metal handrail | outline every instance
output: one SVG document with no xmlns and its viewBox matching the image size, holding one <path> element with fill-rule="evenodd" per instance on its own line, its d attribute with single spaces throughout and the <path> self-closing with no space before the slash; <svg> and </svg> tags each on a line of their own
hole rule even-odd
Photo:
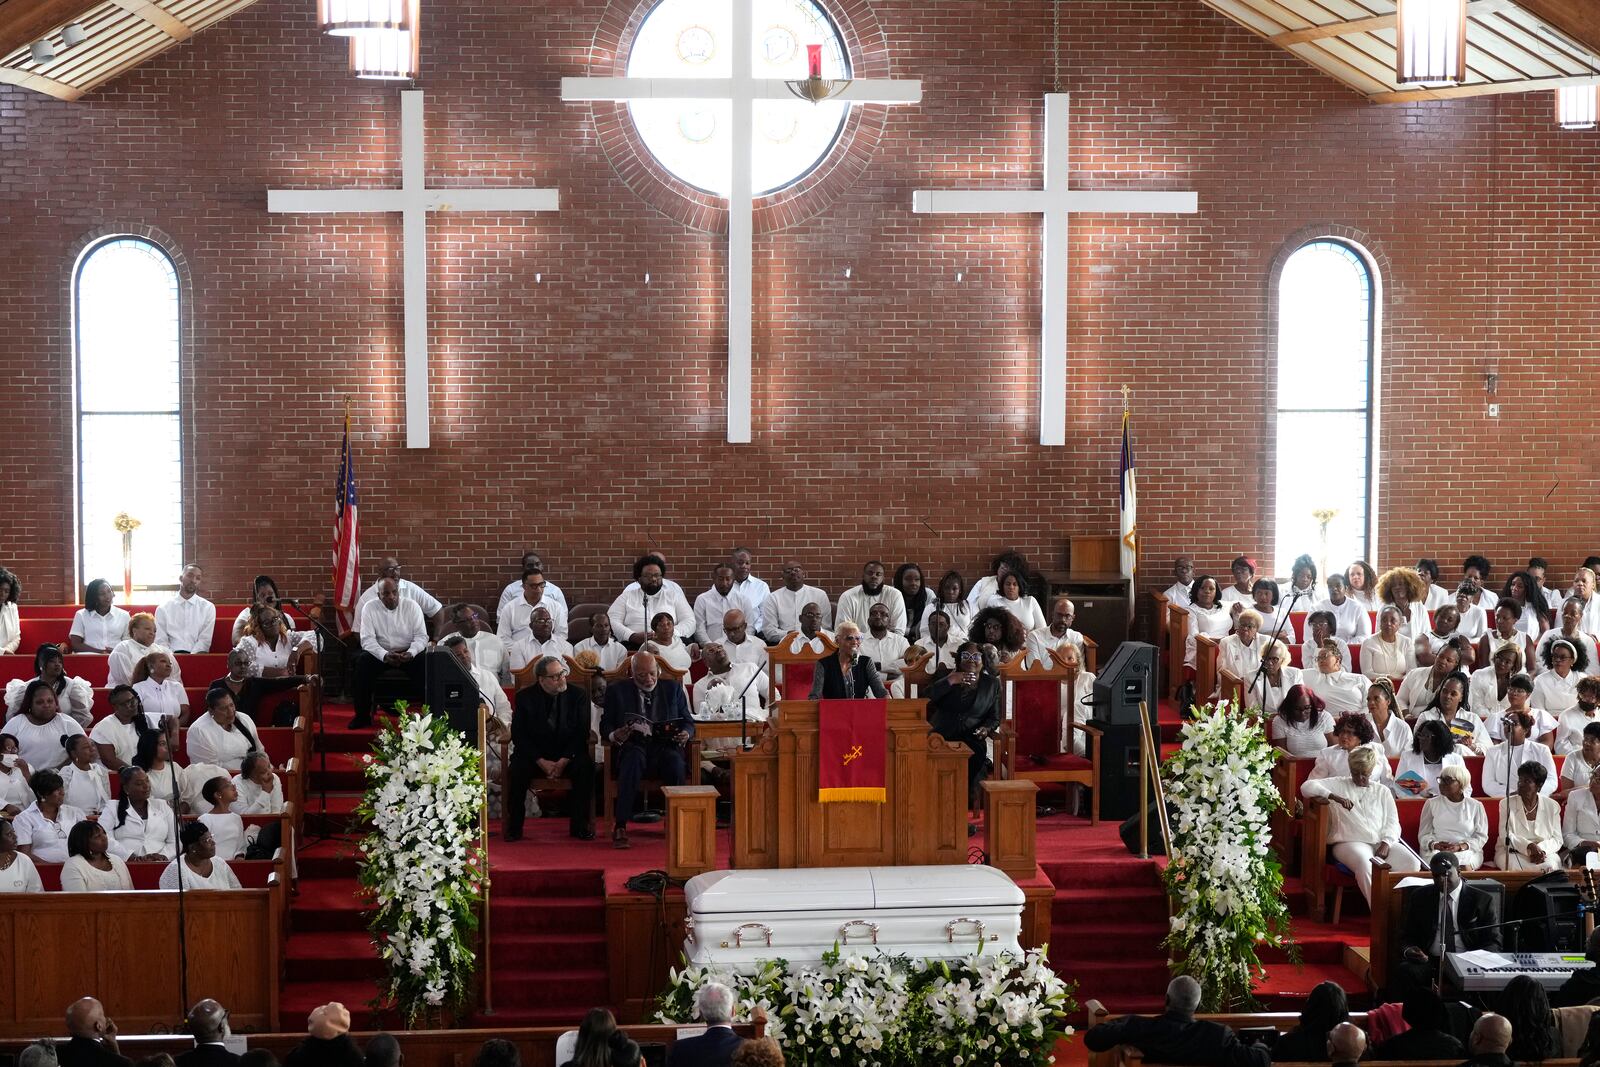
<svg viewBox="0 0 1600 1067">
<path fill-rule="evenodd" d="M 1139 719 L 1140 725 L 1139 821 L 1140 827 L 1140 859 L 1148 859 L 1148 789 L 1153 785 L 1157 806 L 1158 822 L 1164 853 L 1170 854 L 1171 833 L 1167 813 L 1163 787 L 1159 771 L 1159 749 L 1155 743 L 1148 715 L 1148 705 L 1141 701 Z"/>
</svg>

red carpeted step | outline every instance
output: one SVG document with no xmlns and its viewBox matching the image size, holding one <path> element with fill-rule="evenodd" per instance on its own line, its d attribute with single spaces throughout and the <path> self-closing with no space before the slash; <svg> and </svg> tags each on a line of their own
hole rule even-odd
<svg viewBox="0 0 1600 1067">
<path fill-rule="evenodd" d="M 589 1007 L 608 1006 L 603 1002 L 596 1002 L 581 1009 L 565 1006 L 532 1009 L 522 1008 L 510 1008 L 502 1005 L 496 993 L 495 1011 L 491 1014 L 477 1013 L 470 1018 L 471 1025 L 482 1028 L 514 1028 L 559 1027 L 577 1029 Z"/>
<path fill-rule="evenodd" d="M 582 1014 L 587 1008 L 604 1001 L 610 995 L 606 968 L 551 967 L 546 961 L 543 966 L 502 970 L 496 966 L 494 974 L 494 993 L 497 1001 L 509 1008 L 527 1009 L 540 1008 L 567 1008 Z"/>
<path fill-rule="evenodd" d="M 308 1016 L 312 1010 L 331 1001 L 337 1001 L 345 1005 L 352 1017 L 352 1030 L 401 1029 L 401 1022 L 395 1014 L 374 1012 L 367 1006 L 379 993 L 375 982 L 354 982 L 323 981 L 319 982 L 289 982 L 281 990 L 279 1015 L 280 1031 L 291 1033 L 305 1033 Z"/>
<path fill-rule="evenodd" d="M 598 866 L 592 869 L 535 870 L 525 869 L 511 870 L 500 864 L 491 864 L 491 899 L 504 895 L 516 897 L 579 897 L 591 899 L 596 906 L 603 905 L 604 881 L 604 869 Z"/>
<path fill-rule="evenodd" d="M 502 970 L 515 971 L 559 960 L 561 966 L 582 969 L 604 969 L 607 965 L 607 941 L 603 934 L 503 934 L 496 929 L 493 933 L 491 968 L 497 976 Z"/>
<path fill-rule="evenodd" d="M 561 932 L 568 933 L 603 934 L 605 929 L 604 907 L 600 899 L 571 898 L 509 899 L 502 896 L 491 899 L 491 918 L 494 935 Z"/>
<path fill-rule="evenodd" d="M 1111 887 L 1131 887 L 1146 888 L 1161 885 L 1161 869 L 1155 861 L 1138 859 L 1126 855 L 1120 862 L 1084 862 L 1066 861 L 1044 862 L 1039 865 L 1044 873 L 1059 890 Z"/>
<path fill-rule="evenodd" d="M 1057 889 L 1052 908 L 1052 925 L 1085 930 L 1104 923 L 1143 923 L 1158 917 L 1164 920 L 1167 913 L 1167 901 L 1164 893 L 1158 889 L 1139 890 L 1130 887 L 1111 890 L 1101 888 L 1079 889 Z"/>
<path fill-rule="evenodd" d="M 296 853 L 298 873 L 302 879 L 347 879 L 353 882 L 357 877 L 360 859 L 356 837 L 336 837 L 313 842 L 302 847 Z"/>
<path fill-rule="evenodd" d="M 286 945 L 285 956 L 286 974 L 289 981 L 323 981 L 340 980 L 375 981 L 383 976 L 384 966 L 366 933 L 340 933 L 319 932 L 290 935 Z"/>
<path fill-rule="evenodd" d="M 316 932 L 348 932 L 365 931 L 366 919 L 357 895 L 357 883 L 352 879 L 319 879 L 301 878 L 291 908 L 291 926 L 295 933 Z"/>
<path fill-rule="evenodd" d="M 1107 961 L 1063 967 L 1058 964 L 1055 968 L 1063 977 L 1078 983 L 1076 998 L 1081 1004 L 1087 997 L 1100 1000 L 1114 1011 L 1130 1012 L 1136 1009 L 1119 1006 L 1133 999 L 1154 997 L 1159 1002 L 1171 975 L 1166 959 L 1157 960 Z"/>
<path fill-rule="evenodd" d="M 325 761 L 322 755 L 314 755 L 309 762 L 308 791 L 315 793 L 324 788 L 331 793 L 352 793 L 364 791 L 366 785 L 363 758 L 367 753 L 364 749 L 358 752 L 327 751 Z"/>
<path fill-rule="evenodd" d="M 1299 967 L 1287 963 L 1267 964 L 1265 977 L 1256 984 L 1254 992 L 1258 1000 L 1262 1001 L 1266 1010 L 1298 1010 L 1313 988 L 1324 981 L 1332 981 L 1344 988 L 1352 1000 L 1359 997 L 1364 1004 L 1369 994 L 1365 981 L 1341 964 L 1306 964 Z"/>
<path fill-rule="evenodd" d="M 1156 958 L 1165 956 L 1166 951 L 1161 944 L 1168 932 L 1167 923 L 1107 924 L 1071 921 L 1052 928 L 1049 957 L 1059 965 L 1126 959 L 1130 957 Z"/>
</svg>

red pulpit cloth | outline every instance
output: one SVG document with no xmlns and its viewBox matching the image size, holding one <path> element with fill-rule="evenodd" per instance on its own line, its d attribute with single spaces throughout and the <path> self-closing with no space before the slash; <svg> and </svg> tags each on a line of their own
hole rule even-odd
<svg viewBox="0 0 1600 1067">
<path fill-rule="evenodd" d="M 819 705 L 819 803 L 847 801 L 885 803 L 886 792 L 887 701 L 880 699 L 820 700 Z"/>
</svg>

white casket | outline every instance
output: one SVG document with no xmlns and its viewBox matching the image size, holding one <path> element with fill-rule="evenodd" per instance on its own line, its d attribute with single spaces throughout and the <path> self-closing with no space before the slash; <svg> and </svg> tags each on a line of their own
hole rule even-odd
<svg viewBox="0 0 1600 1067">
<path fill-rule="evenodd" d="M 1022 954 L 1019 941 L 1024 894 L 1007 875 L 989 866 L 969 865 L 914 866 L 715 871 L 695 876 L 684 886 L 689 921 L 684 953 L 692 965 L 720 964 L 751 971 L 758 960 L 782 958 L 794 964 L 815 963 L 836 945 L 843 955 L 888 953 L 916 958 L 954 959 L 978 952 Z"/>
</svg>

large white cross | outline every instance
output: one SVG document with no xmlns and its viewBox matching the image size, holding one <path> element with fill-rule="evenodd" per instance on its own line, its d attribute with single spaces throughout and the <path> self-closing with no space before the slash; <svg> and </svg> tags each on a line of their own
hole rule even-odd
<svg viewBox="0 0 1600 1067">
<path fill-rule="evenodd" d="M 268 190 L 269 213 L 361 213 L 400 212 L 403 220 L 404 346 L 407 448 L 429 448 L 429 379 L 427 285 L 428 274 L 426 213 L 430 211 L 553 211 L 559 208 L 558 190 L 518 188 L 427 188 L 425 173 L 423 92 L 414 90 L 401 93 L 401 142 L 402 186 L 398 189 L 364 189 L 321 191 L 297 190 Z"/>
<path fill-rule="evenodd" d="M 1031 213 L 1043 216 L 1041 372 L 1040 377 L 1040 444 L 1055 447 L 1065 443 L 1068 270 L 1068 224 L 1072 212 L 1152 213 L 1196 213 L 1198 206 L 1196 192 L 1076 191 L 1069 188 L 1069 93 L 1053 93 L 1045 95 L 1044 176 L 1042 190 L 918 190 L 913 193 L 913 210 L 918 213 Z"/>
<path fill-rule="evenodd" d="M 753 178 L 752 173 L 754 101 L 794 101 L 796 106 L 812 106 L 796 98 L 785 80 L 756 78 L 753 74 L 753 0 L 732 0 L 731 78 L 605 78 L 567 77 L 562 80 L 562 99 L 569 101 L 685 100 L 731 100 L 731 189 L 728 199 L 728 295 L 727 441 L 747 444 L 751 439 Z M 893 79 L 856 79 L 830 100 L 856 104 L 913 104 L 921 99 L 921 80 Z"/>
</svg>

